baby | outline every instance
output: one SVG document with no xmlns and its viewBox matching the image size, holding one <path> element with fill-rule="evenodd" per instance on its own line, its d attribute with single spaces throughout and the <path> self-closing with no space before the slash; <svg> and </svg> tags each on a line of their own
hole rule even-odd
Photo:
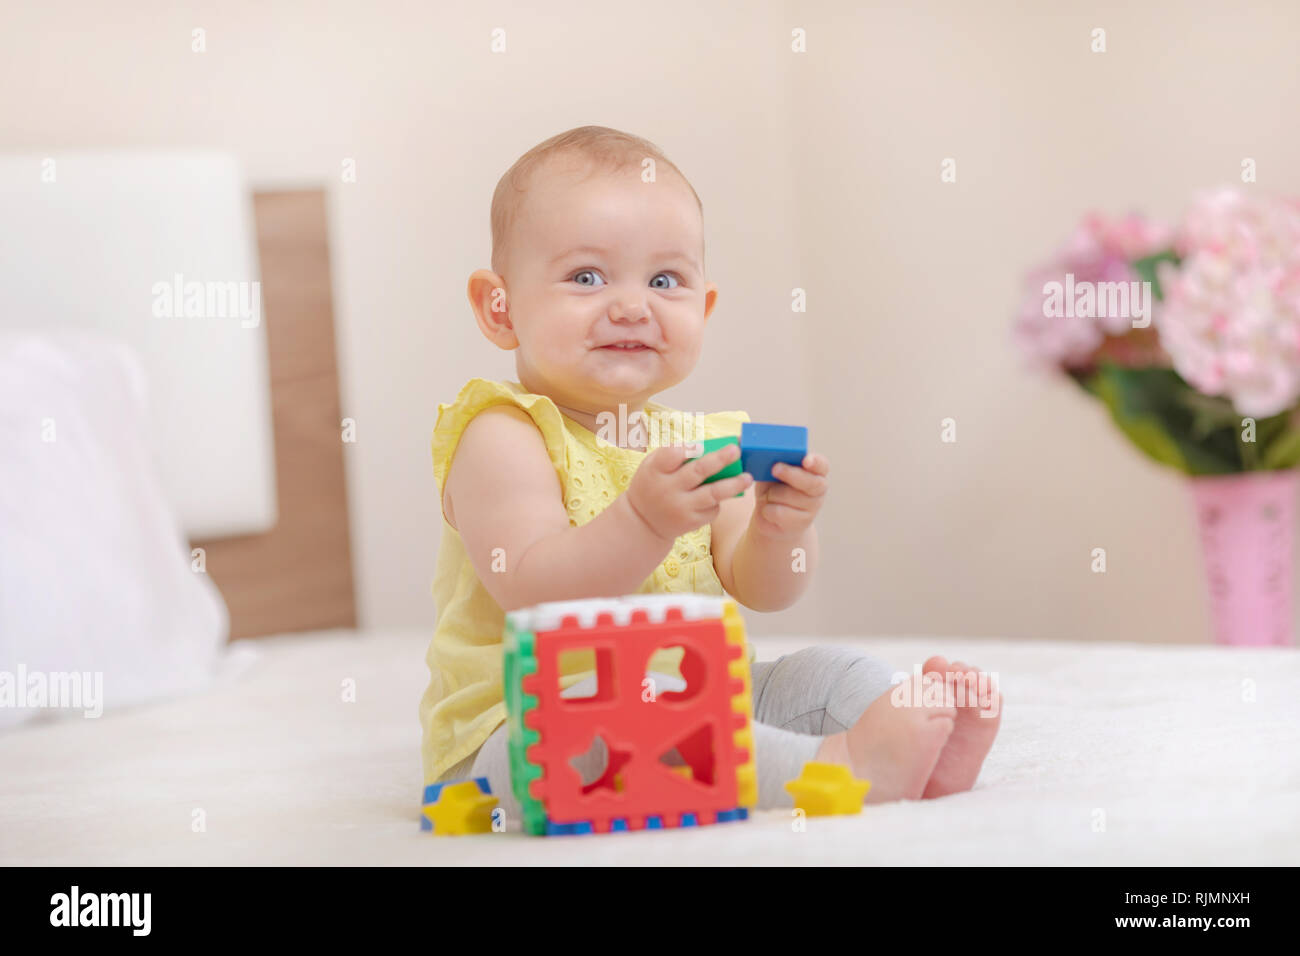
<svg viewBox="0 0 1300 956">
<path fill-rule="evenodd" d="M 685 379 L 696 366 L 718 288 L 705 277 L 702 205 L 686 178 L 651 142 L 609 128 L 584 126 L 548 139 L 521 157 L 499 182 L 492 201 L 492 268 L 471 274 L 467 291 L 480 331 L 497 347 L 514 352 L 518 383 L 472 379 L 452 404 L 440 406 L 433 441 L 434 472 L 445 518 L 434 583 L 439 618 L 427 658 L 433 677 L 421 703 L 425 782 L 485 776 L 511 819 L 519 814 L 510 786 L 502 681 L 504 612 L 545 601 L 670 591 L 727 594 L 754 611 L 782 610 L 800 598 L 818 561 L 816 518 L 828 493 L 828 458 L 810 452 L 799 466 L 776 465 L 773 482 L 754 482 L 748 474 L 702 483 L 740 456 L 734 443 L 699 458 L 698 439 L 739 434 L 744 412 L 698 416 L 687 430 L 685 417 L 651 398 Z M 849 647 L 814 647 L 767 662 L 752 663 L 755 755 L 761 808 L 792 805 L 784 786 L 810 759 L 840 763 L 871 783 L 867 803 L 937 797 L 971 788 L 997 732 L 1002 700 L 984 673 L 932 656 L 914 676 L 895 686 L 893 667 Z M 600 740 L 576 765 L 585 782 L 599 777 L 607 754 Z M 649 664 L 658 681 L 678 678 L 679 650 L 659 652 Z M 589 659 L 566 666 L 565 693 L 574 695 L 593 678 Z M 638 415 L 660 427 L 626 427 Z M 793 571 L 795 549 L 802 549 L 804 565 Z"/>
</svg>

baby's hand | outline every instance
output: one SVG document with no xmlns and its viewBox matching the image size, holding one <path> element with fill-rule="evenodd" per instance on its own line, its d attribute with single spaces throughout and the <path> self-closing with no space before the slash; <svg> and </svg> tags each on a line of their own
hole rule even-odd
<svg viewBox="0 0 1300 956">
<path fill-rule="evenodd" d="M 823 455 L 809 452 L 803 459 L 800 467 L 778 462 L 772 466 L 772 475 L 778 482 L 758 482 L 755 489 L 756 501 L 751 524 L 758 533 L 771 538 L 796 538 L 811 526 L 823 503 L 828 486 L 829 462 Z"/>
<path fill-rule="evenodd" d="M 669 541 L 712 522 L 718 516 L 722 502 L 744 491 L 753 482 L 752 475 L 743 474 L 703 485 L 704 480 L 739 458 L 740 448 L 734 443 L 688 462 L 691 456 L 700 454 L 703 448 L 699 444 L 666 446 L 651 453 L 642 461 L 626 492 L 628 503 L 654 534 Z"/>
</svg>

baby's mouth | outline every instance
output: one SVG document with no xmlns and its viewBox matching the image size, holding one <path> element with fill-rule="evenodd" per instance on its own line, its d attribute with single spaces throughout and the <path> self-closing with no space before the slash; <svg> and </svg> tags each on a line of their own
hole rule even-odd
<svg viewBox="0 0 1300 956">
<path fill-rule="evenodd" d="M 633 354 L 633 353 L 654 351 L 651 347 L 643 343 L 627 341 L 627 342 L 612 343 L 598 348 L 597 350 L 602 351 Z"/>
</svg>

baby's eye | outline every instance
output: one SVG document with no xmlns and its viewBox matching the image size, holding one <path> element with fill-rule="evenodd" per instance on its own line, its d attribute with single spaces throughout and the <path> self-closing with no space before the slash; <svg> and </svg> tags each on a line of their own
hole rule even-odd
<svg viewBox="0 0 1300 956">
<path fill-rule="evenodd" d="M 603 283 L 603 279 L 593 270 L 583 270 L 573 275 L 572 280 L 582 285 L 593 286 L 593 287 Z"/>
<path fill-rule="evenodd" d="M 677 287 L 678 281 L 675 276 L 667 273 L 660 273 L 650 280 L 652 287 L 660 289 L 671 289 Z M 664 285 L 656 284 L 661 278 L 672 284 Z"/>
</svg>

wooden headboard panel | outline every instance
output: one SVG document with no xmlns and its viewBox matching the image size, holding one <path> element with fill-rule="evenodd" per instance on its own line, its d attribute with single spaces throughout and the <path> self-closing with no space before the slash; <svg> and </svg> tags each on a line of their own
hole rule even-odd
<svg viewBox="0 0 1300 956">
<path fill-rule="evenodd" d="M 206 568 L 231 610 L 231 640 L 291 631 L 356 626 L 331 286 L 325 194 L 321 191 L 257 192 L 254 204 L 261 277 L 262 307 L 268 343 L 279 521 L 269 533 L 194 543 L 205 550 Z"/>
</svg>

